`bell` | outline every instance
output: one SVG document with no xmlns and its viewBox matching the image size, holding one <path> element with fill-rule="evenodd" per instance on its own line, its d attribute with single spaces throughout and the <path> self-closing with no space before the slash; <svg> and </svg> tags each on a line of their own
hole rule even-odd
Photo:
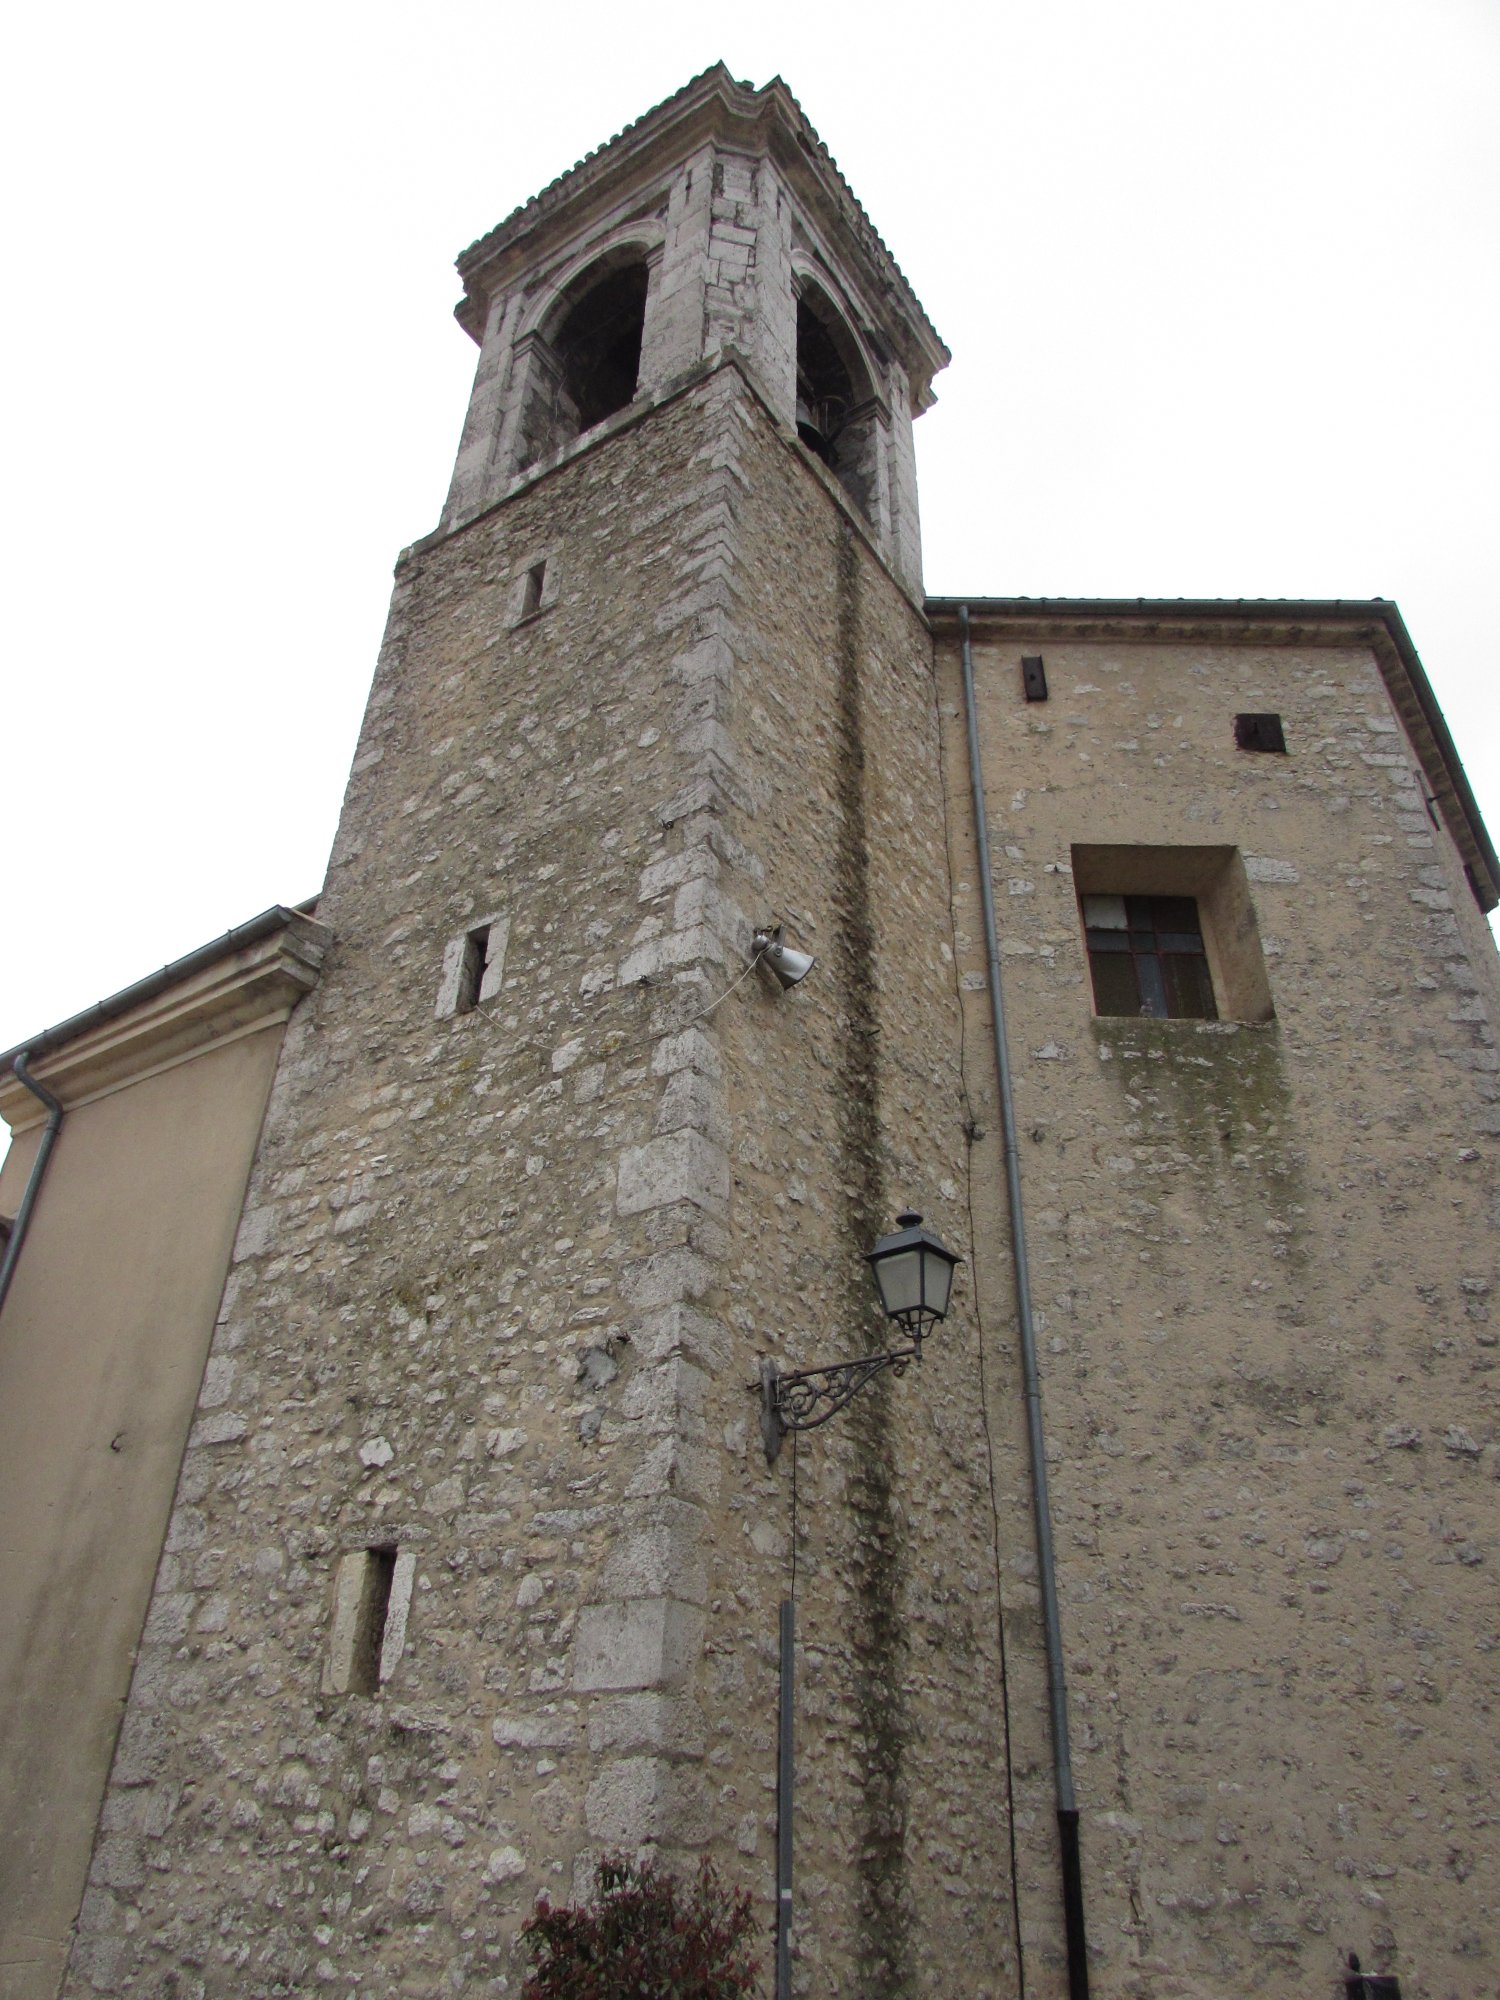
<svg viewBox="0 0 1500 2000">
<path fill-rule="evenodd" d="M 783 990 L 796 986 L 806 977 L 815 964 L 815 957 L 783 943 L 782 927 L 778 925 L 773 929 L 760 929 L 753 935 L 752 946 L 754 957 L 765 962 L 777 978 Z"/>
<path fill-rule="evenodd" d="M 796 426 L 799 440 L 820 459 L 828 463 L 833 443 L 823 428 L 824 420 L 822 407 L 799 395 L 796 405 Z"/>
</svg>

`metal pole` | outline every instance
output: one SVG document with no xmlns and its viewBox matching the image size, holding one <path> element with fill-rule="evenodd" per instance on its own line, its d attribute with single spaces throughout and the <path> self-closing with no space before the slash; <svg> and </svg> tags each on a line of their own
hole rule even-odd
<svg viewBox="0 0 1500 2000">
<path fill-rule="evenodd" d="M 787 1597 L 780 1603 L 780 1672 L 778 1788 L 777 1885 L 775 1988 L 776 2000 L 791 2000 L 791 1945 L 793 1861 L 793 1822 L 794 1602 Z"/>
</svg>

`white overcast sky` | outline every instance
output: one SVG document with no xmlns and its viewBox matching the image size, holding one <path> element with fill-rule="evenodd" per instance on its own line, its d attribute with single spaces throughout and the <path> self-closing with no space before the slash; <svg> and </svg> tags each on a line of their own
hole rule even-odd
<svg viewBox="0 0 1500 2000">
<path fill-rule="evenodd" d="M 762 0 L 755 7 L 306 0 L 249 5 L 85 3 L 16 10 L 5 37 L 3 402 L 4 706 L 0 825 L 6 871 L 0 1048 L 75 1012 L 262 909 L 319 887 L 400 548 L 436 524 L 476 355 L 452 319 L 454 255 L 547 181 L 718 57 L 756 85 L 783 74 L 896 255 L 956 357 L 918 429 L 928 588 L 935 593 L 1393 597 L 1404 612 L 1493 828 L 1500 833 L 1500 712 L 1491 690 L 1500 469 L 1500 7 L 1492 0 L 997 0 L 971 8 Z"/>
</svg>

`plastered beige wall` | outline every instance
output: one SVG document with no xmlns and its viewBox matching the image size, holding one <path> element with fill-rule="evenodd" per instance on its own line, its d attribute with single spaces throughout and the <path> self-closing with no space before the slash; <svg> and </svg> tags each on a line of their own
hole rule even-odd
<svg viewBox="0 0 1500 2000">
<path fill-rule="evenodd" d="M 278 1024 L 73 1109 L 65 1118 L 0 1321 L 0 1791 L 0 1994 L 7 2000 L 51 2000 L 58 1988 L 83 1888 L 115 1736 L 159 1556 L 282 1029 Z M 18 1138 L 0 1174 L 0 1210 L 15 1212 L 35 1150 L 35 1131 Z M 116 1843 L 116 1871 L 140 1869 L 138 1841 L 129 1834 Z"/>
<path fill-rule="evenodd" d="M 1095 1993 L 1151 1997 L 1264 1990 L 1333 1995 L 1348 1951 L 1430 2000 L 1500 1991 L 1494 1926 L 1497 1652 L 1493 1571 L 1500 1558 L 1500 1416 L 1495 1373 L 1497 958 L 1446 833 L 1434 827 L 1372 656 L 1358 644 L 1083 639 L 1040 625 L 996 636 L 979 623 L 975 660 L 1070 1682 Z M 956 643 L 939 648 L 955 895 L 968 1023 L 965 1072 L 981 1135 L 973 1152 L 978 1281 L 991 1340 L 1013 1722 L 1025 1784 L 1020 1829 L 1024 1923 L 1039 1938 L 1054 1924 L 1050 1772 L 1033 1589 L 1032 1534 Z M 1276 1016 L 1264 1026 L 1096 1019 L 1069 858 L 1074 843 L 1231 845 L 1244 855 Z M 1235 712 L 1281 712 L 1289 755 L 1236 752 Z M 1022 701 L 1020 656 L 1044 655 L 1050 701 Z"/>
</svg>

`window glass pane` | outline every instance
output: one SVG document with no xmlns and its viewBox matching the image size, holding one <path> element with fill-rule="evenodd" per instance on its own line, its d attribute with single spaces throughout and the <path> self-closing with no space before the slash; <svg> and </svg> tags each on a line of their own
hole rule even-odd
<svg viewBox="0 0 1500 2000">
<path fill-rule="evenodd" d="M 1196 902 L 1192 897 L 1084 894 L 1080 898 L 1098 1015 L 1217 1020 L 1218 1016 Z"/>
<path fill-rule="evenodd" d="M 1132 960 L 1124 953 L 1095 954 L 1091 952 L 1090 959 L 1094 990 L 1096 1012 L 1100 1015 L 1138 1015 L 1140 1011 L 1140 996 Z"/>
<path fill-rule="evenodd" d="M 1173 1010 L 1169 1006 L 1161 961 L 1153 955 L 1142 954 L 1136 957 L 1135 962 L 1141 993 L 1141 1013 L 1154 1018 L 1167 1018 Z"/>
<path fill-rule="evenodd" d="M 1197 907 L 1194 899 L 1179 897 L 1159 897 L 1152 899 L 1152 914 L 1155 927 L 1160 932 L 1187 933 L 1201 940 Z"/>
<path fill-rule="evenodd" d="M 1206 959 L 1200 955 L 1180 954 L 1165 958 L 1162 962 L 1169 994 L 1171 1014 L 1176 1017 L 1214 1020 L 1218 1018 Z"/>
</svg>

